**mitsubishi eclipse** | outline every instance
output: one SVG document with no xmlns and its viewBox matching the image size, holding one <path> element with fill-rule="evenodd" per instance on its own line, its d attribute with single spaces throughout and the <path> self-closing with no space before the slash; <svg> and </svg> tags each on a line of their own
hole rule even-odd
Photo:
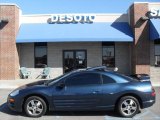
<svg viewBox="0 0 160 120">
<path fill-rule="evenodd" d="M 118 111 L 119 115 L 126 117 L 132 117 L 138 113 L 141 109 L 146 108 L 152 106 L 155 102 L 155 91 L 151 84 L 149 76 L 145 75 L 138 75 L 141 77 L 135 76 L 130 77 L 111 71 L 107 70 L 104 66 L 100 67 L 89 68 L 82 70 L 77 70 L 70 72 L 51 80 L 45 80 L 32 83 L 19 87 L 8 95 L 7 103 L 10 109 L 16 111 L 21 112 L 25 112 L 27 116 L 34 117 L 39 117 L 43 115 L 48 111 L 95 111 L 110 110 L 114 110 Z"/>
</svg>

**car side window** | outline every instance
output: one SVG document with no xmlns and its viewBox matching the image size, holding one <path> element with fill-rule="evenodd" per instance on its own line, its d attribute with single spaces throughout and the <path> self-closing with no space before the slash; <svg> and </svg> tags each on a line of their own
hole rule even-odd
<svg viewBox="0 0 160 120">
<path fill-rule="evenodd" d="M 89 85 L 100 84 L 101 82 L 100 74 L 94 73 L 82 73 L 75 75 L 67 79 L 66 80 L 65 84 L 68 86 L 76 86 Z"/>
<path fill-rule="evenodd" d="M 110 77 L 106 75 L 102 75 L 103 83 L 103 84 L 116 83 L 116 81 Z"/>
</svg>

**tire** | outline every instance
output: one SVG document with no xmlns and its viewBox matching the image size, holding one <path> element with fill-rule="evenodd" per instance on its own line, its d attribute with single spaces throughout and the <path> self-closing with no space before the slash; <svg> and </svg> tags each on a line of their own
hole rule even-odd
<svg viewBox="0 0 160 120">
<path fill-rule="evenodd" d="M 40 117 L 46 113 L 47 107 L 47 106 L 44 100 L 41 98 L 37 96 L 32 96 L 28 98 L 25 102 L 24 106 L 24 110 L 27 116 L 32 117 Z"/>
<path fill-rule="evenodd" d="M 125 96 L 121 98 L 118 103 L 118 108 L 117 109 L 119 114 L 123 117 L 130 118 L 134 116 L 139 112 L 140 106 L 138 101 L 135 97 L 131 96 Z"/>
</svg>

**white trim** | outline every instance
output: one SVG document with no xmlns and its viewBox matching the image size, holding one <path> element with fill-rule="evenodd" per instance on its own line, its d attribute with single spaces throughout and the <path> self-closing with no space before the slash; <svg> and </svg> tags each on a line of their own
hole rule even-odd
<svg viewBox="0 0 160 120">
<path fill-rule="evenodd" d="M 78 14 L 85 15 L 91 15 L 104 16 L 120 16 L 124 14 L 122 13 L 112 13 L 114 14 L 110 13 L 56 13 L 52 14 L 31 14 L 21 15 L 25 17 L 32 16 L 36 17 L 37 16 L 45 16 L 58 15 L 67 15 L 65 14 L 70 15 L 80 15 Z"/>
<path fill-rule="evenodd" d="M 148 10 L 151 11 L 151 9 L 155 9 L 159 10 L 160 8 L 160 2 L 156 2 L 152 3 L 149 3 L 148 6 Z"/>
<path fill-rule="evenodd" d="M 20 26 L 22 22 L 21 17 L 22 19 L 22 10 L 20 8 L 19 13 L 19 29 L 20 27 Z"/>
<path fill-rule="evenodd" d="M 81 13 L 77 14 L 79 13 L 73 14 L 74 13 L 69 14 L 65 13 L 67 14 L 38 14 L 22 15 L 21 18 L 21 23 L 47 23 L 48 19 L 52 16 L 57 15 L 85 15 L 83 16 L 88 15 L 92 15 L 97 17 L 94 19 L 94 22 L 114 22 L 112 21 L 121 22 L 128 22 L 128 14 L 92 14 L 94 13 L 90 14 L 85 14 L 87 13 L 83 14 L 79 14 Z"/>
<path fill-rule="evenodd" d="M 148 3 L 150 2 L 134 2 L 134 4 L 139 4 Z"/>
<path fill-rule="evenodd" d="M 149 3 L 149 5 L 159 5 L 160 3 L 160 2 L 153 2 Z"/>
<path fill-rule="evenodd" d="M 0 3 L 0 6 L 15 6 L 19 8 L 20 10 L 20 8 L 17 4 L 11 3 Z"/>
</svg>

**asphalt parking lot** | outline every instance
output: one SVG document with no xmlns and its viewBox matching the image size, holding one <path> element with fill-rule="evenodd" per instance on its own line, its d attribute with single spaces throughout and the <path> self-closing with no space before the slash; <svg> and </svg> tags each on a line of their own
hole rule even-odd
<svg viewBox="0 0 160 120">
<path fill-rule="evenodd" d="M 132 118 L 122 118 L 117 115 L 117 114 L 112 111 L 102 112 L 50 112 L 46 114 L 46 115 L 39 118 L 30 118 L 25 116 L 25 114 L 21 113 L 17 113 L 10 110 L 9 109 L 6 104 L 7 95 L 13 90 L 1 89 L 0 90 L 0 120 L 54 120 L 84 120 L 88 119 L 93 120 L 160 120 L 160 87 L 155 87 L 156 93 L 156 105 L 155 103 L 152 107 L 142 110 L 141 111 L 141 112 L 134 117 Z"/>
</svg>

